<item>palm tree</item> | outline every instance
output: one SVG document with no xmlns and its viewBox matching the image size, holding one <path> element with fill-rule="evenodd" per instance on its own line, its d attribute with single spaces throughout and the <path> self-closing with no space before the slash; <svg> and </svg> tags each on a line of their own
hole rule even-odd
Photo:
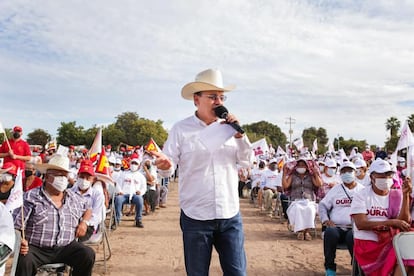
<svg viewBox="0 0 414 276">
<path fill-rule="evenodd" d="M 391 117 L 386 121 L 385 126 L 386 126 L 386 130 L 390 130 L 390 133 L 391 137 L 397 136 L 398 131 L 401 125 L 401 122 L 395 117 Z"/>
</svg>

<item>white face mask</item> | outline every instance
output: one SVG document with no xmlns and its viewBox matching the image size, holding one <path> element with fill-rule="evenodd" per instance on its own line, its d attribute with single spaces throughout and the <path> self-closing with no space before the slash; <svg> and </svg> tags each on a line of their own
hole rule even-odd
<svg viewBox="0 0 414 276">
<path fill-rule="evenodd" d="M 393 183 L 393 179 L 391 178 L 376 178 L 375 181 L 375 186 L 379 189 L 385 191 L 389 190 L 392 187 Z"/>
<path fill-rule="evenodd" d="M 327 174 L 330 176 L 332 176 L 336 173 L 336 169 L 332 168 L 328 168 L 327 170 Z"/>
<path fill-rule="evenodd" d="M 114 167 L 114 171 L 120 171 L 121 169 L 121 167 Z"/>
<path fill-rule="evenodd" d="M 68 180 L 67 177 L 63 176 L 54 176 L 53 182 L 51 184 L 55 189 L 61 192 L 62 192 L 66 189 L 68 184 Z"/>
<path fill-rule="evenodd" d="M 353 172 L 347 172 L 342 174 L 341 173 L 341 178 L 344 183 L 348 184 L 354 182 L 355 178 L 355 173 Z"/>
<path fill-rule="evenodd" d="M 296 172 L 299 174 L 304 174 L 306 172 L 306 168 L 296 168 Z"/>
<path fill-rule="evenodd" d="M 319 169 L 321 173 L 322 173 L 325 167 L 326 166 L 319 166 Z"/>
<path fill-rule="evenodd" d="M 80 190 L 86 190 L 91 186 L 91 182 L 85 179 L 79 178 L 77 181 L 77 186 L 78 186 Z"/>
<path fill-rule="evenodd" d="M 131 171 L 137 171 L 139 167 L 138 165 L 131 165 L 130 167 Z"/>
</svg>

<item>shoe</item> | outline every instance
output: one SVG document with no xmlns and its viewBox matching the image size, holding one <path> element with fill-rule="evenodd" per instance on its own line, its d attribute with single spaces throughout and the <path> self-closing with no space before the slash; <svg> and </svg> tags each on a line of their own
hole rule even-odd
<svg viewBox="0 0 414 276">
<path fill-rule="evenodd" d="M 161 208 L 165 208 L 168 207 L 164 204 L 160 204 L 159 207 Z"/>
<path fill-rule="evenodd" d="M 299 232 L 297 235 L 297 239 L 300 240 L 304 240 L 304 233 L 303 232 Z"/>
<path fill-rule="evenodd" d="M 144 228 L 144 226 L 142 222 L 143 221 L 136 221 L 135 224 L 136 227 L 140 228 Z"/>
<path fill-rule="evenodd" d="M 130 216 L 134 214 L 131 212 L 127 212 L 125 215 L 129 217 Z"/>
<path fill-rule="evenodd" d="M 310 233 L 309 232 L 305 232 L 304 239 L 307 241 L 311 241 L 312 239 L 312 237 Z"/>
<path fill-rule="evenodd" d="M 326 269 L 325 276 L 336 276 L 336 271 L 335 271 L 331 269 Z"/>
<path fill-rule="evenodd" d="M 111 228 L 111 230 L 116 230 L 117 228 L 117 222 L 116 224 L 115 219 L 112 223 Z"/>
</svg>

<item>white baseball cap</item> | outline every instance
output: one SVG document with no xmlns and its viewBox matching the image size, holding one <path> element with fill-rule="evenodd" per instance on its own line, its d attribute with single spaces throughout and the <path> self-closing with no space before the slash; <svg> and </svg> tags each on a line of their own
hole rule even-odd
<svg viewBox="0 0 414 276">
<path fill-rule="evenodd" d="M 354 165 L 355 164 L 349 161 L 346 161 L 342 163 L 339 169 L 340 171 L 344 168 L 353 168 L 351 169 L 356 170 L 356 166 Z"/>
<path fill-rule="evenodd" d="M 354 164 L 356 168 L 367 167 L 367 166 L 366 162 L 362 159 L 359 159 L 359 158 L 355 160 L 354 163 Z"/>
<path fill-rule="evenodd" d="M 372 163 L 369 169 L 369 173 L 373 173 L 374 172 L 378 173 L 395 172 L 395 170 L 391 165 L 390 163 L 382 159 L 379 158 L 372 162 Z"/>
</svg>

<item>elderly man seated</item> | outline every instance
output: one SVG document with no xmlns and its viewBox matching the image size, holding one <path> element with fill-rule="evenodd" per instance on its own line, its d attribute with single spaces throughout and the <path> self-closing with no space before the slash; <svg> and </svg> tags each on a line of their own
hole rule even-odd
<svg viewBox="0 0 414 276">
<path fill-rule="evenodd" d="M 264 202 L 265 211 L 270 215 L 272 214 L 272 204 L 273 198 L 277 197 L 278 193 L 282 192 L 282 185 L 281 176 L 278 171 L 277 162 L 276 158 L 269 161 L 268 169 L 263 173 L 261 181 L 262 185 Z"/>
<path fill-rule="evenodd" d="M 80 196 L 67 188 L 68 182 L 67 175 L 69 171 L 69 158 L 56 154 L 50 159 L 49 163 L 36 165 L 36 167 L 41 173 L 45 173 L 45 178 L 43 186 L 29 190 L 24 195 L 23 213 L 20 208 L 15 210 L 14 215 L 15 229 L 23 231 L 21 246 L 16 275 L 35 275 L 39 266 L 49 263 L 65 263 L 73 268 L 72 275 L 91 275 L 95 260 L 94 250 L 75 240 L 79 237 L 86 235 L 87 223 L 91 217 L 91 211 L 86 201 Z M 22 221 L 26 222 L 23 226 Z"/>
<path fill-rule="evenodd" d="M 355 173 L 356 169 L 355 165 L 349 161 L 344 161 L 340 167 L 340 172 L 341 184 L 335 185 L 319 204 L 319 214 L 322 224 L 327 227 L 324 233 L 324 250 L 326 275 L 329 276 L 336 275 L 336 266 L 335 261 L 337 244 L 345 243 L 352 258 L 353 255 L 353 237 L 351 219 L 350 214 L 351 204 L 354 194 L 364 188 L 364 186 L 356 181 Z"/>
</svg>

